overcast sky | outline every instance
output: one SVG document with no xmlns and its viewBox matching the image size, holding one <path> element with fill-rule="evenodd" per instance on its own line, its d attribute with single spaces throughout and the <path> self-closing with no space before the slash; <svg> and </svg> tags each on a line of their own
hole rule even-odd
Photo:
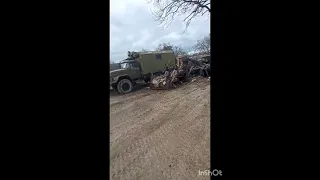
<svg viewBox="0 0 320 180">
<path fill-rule="evenodd" d="M 149 50 L 153 50 L 161 43 L 165 43 L 169 42 L 173 45 L 181 46 L 189 51 L 199 38 L 200 39 L 209 34 L 210 30 L 210 19 L 209 15 L 206 15 L 195 18 L 191 23 L 186 33 L 183 33 L 185 26 L 183 22 L 183 17 L 176 17 L 172 24 L 167 28 L 165 28 L 154 21 L 154 17 L 151 10 L 153 4 L 148 4 L 146 0 L 111 0 L 110 3 L 111 8 L 110 23 L 110 60 L 114 62 L 119 62 L 127 57 L 127 51 L 139 51 L 143 48 Z"/>
</svg>

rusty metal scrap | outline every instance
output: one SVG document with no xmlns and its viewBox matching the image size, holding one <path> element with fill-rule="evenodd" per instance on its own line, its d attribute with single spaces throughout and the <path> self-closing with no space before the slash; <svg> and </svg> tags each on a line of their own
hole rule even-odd
<svg viewBox="0 0 320 180">
<path fill-rule="evenodd" d="M 165 71 L 164 74 L 163 74 L 152 79 L 151 84 L 153 88 L 163 88 L 161 87 L 167 88 L 171 88 L 173 82 L 174 83 L 178 81 L 178 79 L 176 77 L 178 73 L 175 69 L 171 71 L 169 70 Z"/>
<path fill-rule="evenodd" d="M 174 87 L 176 87 L 178 83 L 181 83 L 182 81 L 186 81 L 187 78 L 188 80 L 190 76 L 193 76 L 198 75 L 206 77 L 210 75 L 210 65 L 209 63 L 205 63 L 201 61 L 191 60 L 193 59 L 184 58 L 186 59 L 181 60 L 176 67 L 172 69 L 166 68 L 161 75 L 152 78 L 151 83 L 151 88 L 154 89 L 168 89 Z"/>
</svg>

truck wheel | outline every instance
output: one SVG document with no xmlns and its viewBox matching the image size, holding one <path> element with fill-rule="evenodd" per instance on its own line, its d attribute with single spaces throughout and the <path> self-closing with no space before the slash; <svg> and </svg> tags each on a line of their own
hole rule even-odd
<svg viewBox="0 0 320 180">
<path fill-rule="evenodd" d="M 131 81 L 127 79 L 122 79 L 117 85 L 117 89 L 119 93 L 124 94 L 131 92 L 133 88 L 133 85 Z"/>
</svg>

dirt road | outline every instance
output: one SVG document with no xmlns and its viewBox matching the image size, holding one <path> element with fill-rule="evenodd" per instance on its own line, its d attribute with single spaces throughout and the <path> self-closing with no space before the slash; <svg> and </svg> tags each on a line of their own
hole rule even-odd
<svg viewBox="0 0 320 180">
<path fill-rule="evenodd" d="M 121 96 L 110 96 L 110 134 L 110 145 L 111 149 L 110 160 L 110 178 L 114 180 L 121 179 L 150 179 L 154 180 L 158 179 L 162 180 L 167 179 L 180 180 L 193 179 L 210 179 L 210 176 L 199 176 L 199 170 L 210 170 L 210 82 L 206 79 L 198 79 L 197 81 L 186 84 L 176 89 L 167 91 L 163 90 L 147 90 L 145 89 Z"/>
</svg>

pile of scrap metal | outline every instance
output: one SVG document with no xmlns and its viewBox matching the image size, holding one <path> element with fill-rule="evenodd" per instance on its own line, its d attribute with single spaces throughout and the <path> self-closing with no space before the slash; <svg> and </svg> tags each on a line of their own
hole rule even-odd
<svg viewBox="0 0 320 180">
<path fill-rule="evenodd" d="M 175 69 L 171 71 L 170 72 L 169 69 L 165 71 L 165 73 L 159 76 L 153 77 L 151 79 L 151 88 L 154 89 L 169 89 L 176 86 L 173 84 L 176 83 L 178 81 L 176 76 L 178 73 L 179 72 Z"/>
<path fill-rule="evenodd" d="M 210 62 L 208 60 L 204 59 L 197 60 L 193 59 L 189 59 L 189 63 L 191 63 L 193 67 L 193 68 L 190 74 L 193 75 L 201 75 L 199 76 L 207 77 L 211 75 L 211 69 Z"/>
<path fill-rule="evenodd" d="M 151 85 L 150 85 L 152 89 L 168 89 L 177 87 L 177 86 L 183 82 L 189 82 L 191 78 L 190 77 L 198 75 L 203 76 L 205 77 L 210 76 L 210 63 L 203 61 L 199 61 L 186 57 L 178 56 L 177 61 L 177 63 L 175 67 L 171 68 L 166 67 L 160 76 L 152 76 L 151 79 Z"/>
</svg>

